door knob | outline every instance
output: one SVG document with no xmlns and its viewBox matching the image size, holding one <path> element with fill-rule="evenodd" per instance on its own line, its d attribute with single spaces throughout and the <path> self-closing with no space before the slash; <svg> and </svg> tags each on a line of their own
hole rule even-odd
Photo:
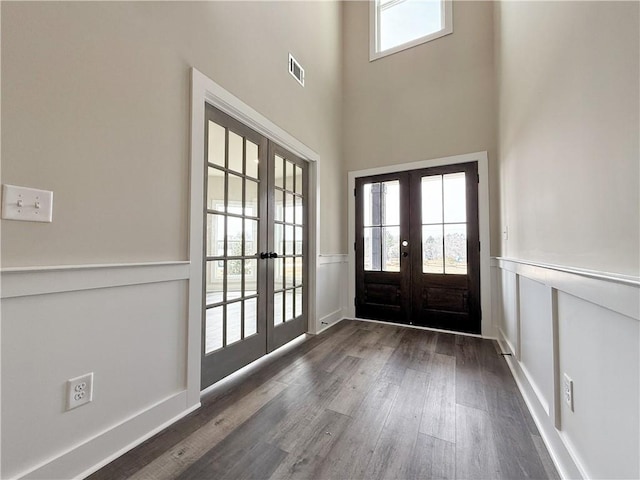
<svg viewBox="0 0 640 480">
<path fill-rule="evenodd" d="M 403 252 L 402 255 L 404 257 L 408 257 L 409 253 L 408 255 L 408 252 Z"/>
</svg>

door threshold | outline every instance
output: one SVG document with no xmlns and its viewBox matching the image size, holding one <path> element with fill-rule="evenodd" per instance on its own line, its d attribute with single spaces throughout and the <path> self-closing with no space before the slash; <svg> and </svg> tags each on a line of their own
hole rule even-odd
<svg viewBox="0 0 640 480">
<path fill-rule="evenodd" d="M 497 337 L 484 336 L 481 334 L 476 334 L 465 332 L 455 331 L 451 330 L 447 330 L 408 324 L 392 322 L 388 321 L 383 321 L 371 319 L 366 319 L 355 317 L 353 317 L 353 320 L 374 323 L 390 325 L 409 328 L 443 333 L 487 339 L 497 340 Z"/>
<path fill-rule="evenodd" d="M 240 382 L 253 373 L 267 364 L 276 360 L 314 336 L 308 333 L 304 333 L 289 342 L 275 350 L 264 355 L 211 385 L 200 391 L 200 398 L 229 387 L 234 384 Z"/>
</svg>

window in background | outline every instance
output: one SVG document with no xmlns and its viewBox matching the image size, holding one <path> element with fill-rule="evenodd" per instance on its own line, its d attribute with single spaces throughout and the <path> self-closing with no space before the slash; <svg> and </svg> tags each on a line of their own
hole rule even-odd
<svg viewBox="0 0 640 480">
<path fill-rule="evenodd" d="M 370 17 L 371 21 L 370 30 L 370 61 L 438 38 L 453 32 L 452 23 L 452 2 L 448 0 L 372 0 L 370 7 Z"/>
</svg>

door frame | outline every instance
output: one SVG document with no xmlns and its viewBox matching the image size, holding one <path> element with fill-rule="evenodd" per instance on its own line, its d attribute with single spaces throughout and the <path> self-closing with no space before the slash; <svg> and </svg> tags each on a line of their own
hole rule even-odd
<svg viewBox="0 0 640 480">
<path fill-rule="evenodd" d="M 307 252 L 308 290 L 308 333 L 316 333 L 316 291 L 318 234 L 317 221 L 319 217 L 319 176 L 318 172 L 320 155 L 196 69 L 191 68 L 191 113 L 190 117 L 189 228 L 188 253 L 190 266 L 189 283 L 185 287 L 188 299 L 187 318 L 187 347 L 186 372 L 187 408 L 200 404 L 201 360 L 201 346 L 203 314 L 203 259 L 204 231 L 202 217 L 205 199 L 204 185 L 205 102 L 213 106 L 308 162 L 308 248 Z"/>
<path fill-rule="evenodd" d="M 495 327 L 492 318 L 490 254 L 490 235 L 488 155 L 486 151 L 466 154 L 387 166 L 348 172 L 348 251 L 348 286 L 349 298 L 347 312 L 347 318 L 355 318 L 355 283 L 356 279 L 355 252 L 355 198 L 354 194 L 356 178 L 456 164 L 472 162 L 477 162 L 479 178 L 478 191 L 478 204 L 479 230 L 481 246 L 480 255 L 480 298 L 482 319 L 481 326 L 481 336 L 495 339 Z"/>
</svg>

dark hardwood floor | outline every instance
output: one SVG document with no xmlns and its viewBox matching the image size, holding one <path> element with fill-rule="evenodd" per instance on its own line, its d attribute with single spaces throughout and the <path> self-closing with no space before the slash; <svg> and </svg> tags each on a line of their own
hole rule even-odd
<svg viewBox="0 0 640 480">
<path fill-rule="evenodd" d="M 225 389 L 203 397 L 203 407 L 90 476 L 91 480 L 114 479 L 368 479 L 490 479 L 559 478 L 504 359 L 498 353 L 495 341 L 368 322 L 344 321 L 247 376 L 231 381 Z"/>
</svg>

